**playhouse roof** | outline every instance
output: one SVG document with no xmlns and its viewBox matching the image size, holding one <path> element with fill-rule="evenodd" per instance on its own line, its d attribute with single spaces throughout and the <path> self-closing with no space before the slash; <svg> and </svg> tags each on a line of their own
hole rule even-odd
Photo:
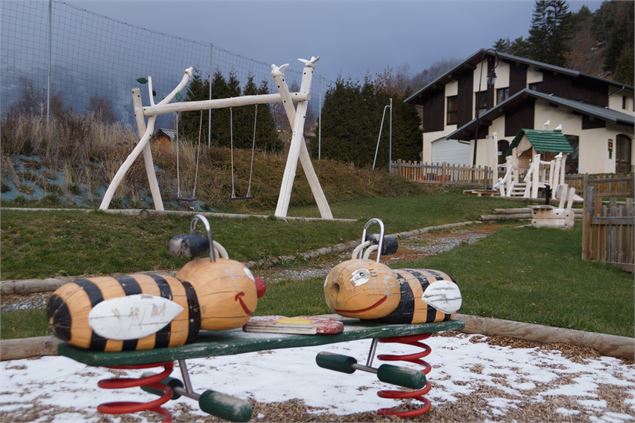
<svg viewBox="0 0 635 423">
<path fill-rule="evenodd" d="M 561 131 L 555 130 L 544 130 L 522 129 L 517 133 L 510 146 L 510 150 L 518 146 L 525 135 L 535 150 L 539 152 L 556 152 L 572 153 L 573 149 L 566 138 Z"/>
</svg>

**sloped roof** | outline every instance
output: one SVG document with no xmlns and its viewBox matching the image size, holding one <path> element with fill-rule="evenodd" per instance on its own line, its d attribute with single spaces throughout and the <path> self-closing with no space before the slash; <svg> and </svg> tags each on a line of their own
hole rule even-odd
<svg viewBox="0 0 635 423">
<path fill-rule="evenodd" d="M 573 149 L 564 135 L 559 130 L 545 130 L 521 129 L 516 135 L 509 147 L 510 150 L 518 146 L 525 135 L 535 150 L 539 152 L 552 152 L 556 153 L 561 152 L 568 153 L 572 153 Z"/>
<path fill-rule="evenodd" d="M 440 88 L 450 81 L 456 78 L 456 74 L 475 69 L 476 65 L 480 62 L 487 56 L 494 57 L 511 62 L 523 64 L 536 67 L 536 68 L 574 77 L 581 77 L 588 78 L 618 87 L 623 87 L 633 91 L 633 86 L 603 78 L 598 77 L 583 73 L 576 70 L 562 67 L 522 57 L 496 51 L 492 49 L 482 49 L 469 56 L 456 66 L 423 87 L 403 101 L 407 103 L 419 104 L 425 94 L 434 88 Z"/>
<path fill-rule="evenodd" d="M 629 125 L 635 125 L 635 116 L 618 111 L 556 96 L 525 88 L 487 111 L 477 119 L 474 119 L 447 135 L 447 138 L 452 138 L 464 140 L 474 139 L 474 132 L 477 126 L 488 125 L 495 119 L 512 109 L 518 106 L 529 99 L 542 99 L 552 104 L 567 107 L 581 114 L 593 117 L 608 122 Z"/>
</svg>

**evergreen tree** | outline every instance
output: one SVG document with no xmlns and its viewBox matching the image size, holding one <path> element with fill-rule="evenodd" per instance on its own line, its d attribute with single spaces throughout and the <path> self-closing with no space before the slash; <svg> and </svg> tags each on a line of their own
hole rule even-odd
<svg viewBox="0 0 635 423">
<path fill-rule="evenodd" d="M 205 144 L 207 140 L 208 113 L 203 111 L 203 117 L 202 125 L 200 125 L 201 111 L 192 111 L 188 112 L 179 112 L 179 142 L 198 142 L 199 130 L 199 126 L 201 131 L 201 143 Z M 194 101 L 207 100 L 209 97 L 209 82 L 207 79 L 203 80 L 199 71 L 195 69 L 192 80 L 186 92 L 184 101 Z"/>
<path fill-rule="evenodd" d="M 212 145 L 217 146 L 230 146 L 230 132 L 229 109 L 225 108 L 212 110 Z M 212 81 L 212 98 L 217 99 L 230 97 L 229 89 L 226 81 L 222 73 L 218 69 L 214 74 Z"/>
<path fill-rule="evenodd" d="M 521 36 L 512 41 L 508 38 L 500 38 L 493 44 L 492 48 L 500 52 L 506 53 L 518 56 L 525 57 L 530 56 L 529 49 L 529 43 L 525 38 Z"/>
<path fill-rule="evenodd" d="M 393 130 L 392 159 L 418 160 L 421 147 L 421 133 L 419 129 L 419 118 L 414 107 L 403 102 L 404 97 L 394 93 L 394 84 L 389 79 L 389 75 L 385 73 L 377 76 L 374 80 L 367 76 L 362 83 L 339 78 L 334 85 L 327 91 L 322 112 L 322 157 L 353 163 L 357 166 L 372 166 L 382 115 L 384 108 L 393 97 Z M 388 159 L 388 111 L 387 111 L 378 152 L 377 167 L 387 167 Z M 318 143 L 312 143 L 312 151 L 315 156 Z"/>
<path fill-rule="evenodd" d="M 257 130 L 257 148 L 271 152 L 280 152 L 283 147 L 283 143 L 278 135 L 275 123 L 271 105 L 258 105 Z M 268 84 L 266 80 L 263 80 L 257 90 L 257 94 L 269 94 Z"/>
<path fill-rule="evenodd" d="M 604 54 L 604 69 L 613 74 L 613 78 L 621 82 L 633 84 L 633 57 L 634 45 L 633 38 L 634 16 L 633 1 L 618 2 L 614 1 L 605 1 L 600 8 L 596 12 L 593 19 L 593 33 L 597 41 L 605 47 Z"/>
<path fill-rule="evenodd" d="M 536 0 L 532 18 L 528 41 L 529 46 L 529 57 L 536 60 L 560 66 L 566 66 L 566 57 L 570 47 L 568 43 L 572 36 L 572 30 L 568 5 L 565 0 Z"/>
</svg>

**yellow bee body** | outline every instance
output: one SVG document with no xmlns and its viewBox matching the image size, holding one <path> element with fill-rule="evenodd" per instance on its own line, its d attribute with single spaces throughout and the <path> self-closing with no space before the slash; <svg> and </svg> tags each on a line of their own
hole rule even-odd
<svg viewBox="0 0 635 423">
<path fill-rule="evenodd" d="M 461 304 L 460 292 L 454 281 L 446 274 L 440 271 L 425 269 L 404 269 L 394 270 L 381 263 L 366 259 L 352 259 L 339 264 L 332 269 L 325 280 L 324 289 L 326 302 L 332 310 L 340 315 L 383 323 L 406 323 L 410 324 L 439 322 L 449 320 Z"/>
</svg>

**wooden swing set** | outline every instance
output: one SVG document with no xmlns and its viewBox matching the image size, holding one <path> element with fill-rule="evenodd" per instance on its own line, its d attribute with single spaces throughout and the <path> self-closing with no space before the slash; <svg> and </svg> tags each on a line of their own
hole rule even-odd
<svg viewBox="0 0 635 423">
<path fill-rule="evenodd" d="M 304 64 L 302 80 L 299 92 L 290 92 L 285 79 L 284 71 L 289 65 L 271 65 L 271 74 L 279 93 L 252 95 L 197 101 L 182 101 L 172 102 L 191 80 L 193 71 L 191 67 L 186 69 L 180 82 L 164 99 L 155 104 L 153 96 L 152 78 L 148 75 L 147 82 L 150 105 L 143 107 L 140 89 L 136 88 L 132 90 L 133 103 L 139 141 L 117 171 L 109 185 L 100 205 L 100 210 L 107 210 L 117 189 L 128 171 L 139 155 L 143 154 L 146 172 L 155 209 L 162 212 L 164 208 L 155 171 L 149 142 L 154 130 L 157 117 L 165 114 L 226 108 L 230 108 L 230 139 L 232 178 L 232 188 L 231 199 L 245 199 L 251 197 L 251 184 L 253 172 L 256 134 L 257 104 L 265 104 L 282 103 L 292 130 L 292 136 L 275 212 L 275 216 L 283 218 L 287 216 L 290 199 L 298 161 L 303 169 L 322 218 L 332 220 L 333 216 L 311 161 L 304 137 L 304 128 L 314 69 L 319 57 L 312 57 L 308 59 L 297 59 Z M 233 146 L 233 130 L 232 107 L 251 105 L 256 107 L 252 144 L 252 152 L 248 187 L 245 195 L 241 197 L 236 194 Z M 191 197 L 182 197 L 180 187 L 180 165 L 178 155 L 179 147 L 177 143 L 177 199 L 192 201 L 196 198 L 196 190 L 200 149 L 200 127 L 196 158 L 196 165 L 193 188 Z"/>
</svg>

